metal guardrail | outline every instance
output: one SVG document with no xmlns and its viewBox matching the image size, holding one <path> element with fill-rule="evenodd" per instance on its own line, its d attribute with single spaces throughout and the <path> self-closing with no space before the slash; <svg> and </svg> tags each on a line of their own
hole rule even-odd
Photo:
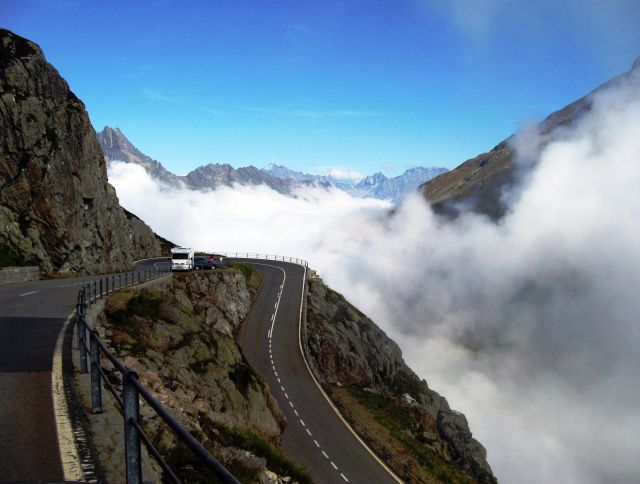
<svg viewBox="0 0 640 484">
<path fill-rule="evenodd" d="M 239 252 L 213 252 L 217 255 L 221 255 L 224 257 L 235 258 L 258 259 L 281 261 L 294 263 L 302 266 L 308 268 L 308 263 L 306 260 L 298 258 L 283 256 L 268 254 L 257 253 Z"/>
<path fill-rule="evenodd" d="M 169 268 L 153 268 L 155 269 L 115 275 L 89 282 L 79 291 L 75 315 L 75 320 L 77 327 L 77 343 L 80 355 L 80 373 L 87 373 L 90 367 L 92 413 L 102 413 L 102 386 L 109 390 L 122 409 L 124 422 L 126 478 L 127 484 L 142 484 L 141 441 L 163 470 L 165 479 L 170 482 L 179 483 L 179 479 L 171 469 L 157 448 L 143 430 L 139 408 L 141 398 L 155 411 L 177 436 L 222 483 L 240 483 L 237 479 L 218 461 L 184 428 L 140 382 L 135 371 L 127 367 L 112 354 L 99 336 L 96 330 L 88 327 L 86 319 L 87 308 L 96 302 L 98 298 L 102 298 L 118 289 L 157 278 L 170 272 Z M 116 370 L 121 373 L 122 391 L 118 392 L 110 380 L 101 364 L 102 354 L 108 359 Z"/>
<path fill-rule="evenodd" d="M 379 441 L 371 434 L 368 426 L 357 419 L 353 414 L 351 408 L 336 395 L 331 393 L 331 399 L 352 428 L 357 432 L 371 450 L 372 450 L 404 481 L 408 483 L 413 483 L 428 484 L 429 481 L 424 480 L 416 471 L 420 466 L 416 461 L 396 458 L 392 451 L 387 448 L 384 443 Z"/>
</svg>

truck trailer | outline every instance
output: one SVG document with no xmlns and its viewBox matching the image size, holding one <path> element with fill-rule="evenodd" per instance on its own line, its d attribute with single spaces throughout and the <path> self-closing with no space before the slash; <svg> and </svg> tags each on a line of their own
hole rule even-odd
<svg viewBox="0 0 640 484">
<path fill-rule="evenodd" d="M 189 248 L 179 247 L 175 247 L 171 249 L 171 271 L 192 271 L 194 268 L 194 253 L 193 249 Z"/>
</svg>

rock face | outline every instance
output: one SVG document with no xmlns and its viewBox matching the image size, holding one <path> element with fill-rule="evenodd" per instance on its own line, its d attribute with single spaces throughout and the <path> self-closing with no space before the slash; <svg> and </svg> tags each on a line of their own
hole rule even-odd
<svg viewBox="0 0 640 484">
<path fill-rule="evenodd" d="M 270 175 L 253 166 L 243 167 L 235 169 L 229 164 L 208 164 L 192 171 L 185 176 L 187 183 L 191 188 L 205 190 L 214 189 L 220 186 L 230 186 L 235 183 L 243 185 L 265 185 L 278 192 L 284 194 L 290 194 L 294 188 L 301 185 L 299 182 L 289 179 L 284 180 Z"/>
<path fill-rule="evenodd" d="M 107 126 L 101 132 L 97 133 L 97 138 L 102 147 L 107 162 L 114 160 L 141 165 L 151 176 L 158 180 L 171 186 L 178 187 L 182 186 L 182 182 L 180 178 L 169 171 L 159 162 L 140 152 L 124 135 L 119 128 L 111 128 Z"/>
<path fill-rule="evenodd" d="M 103 154 L 83 104 L 70 90 L 66 82 L 48 62 L 37 45 L 6 30 L 0 31 L 0 250 L 21 264 L 38 265 L 42 271 L 79 272 L 102 272 L 129 269 L 133 260 L 160 255 L 160 246 L 150 228 L 135 217 L 128 219 L 119 205 L 114 188 L 108 184 Z"/>
<path fill-rule="evenodd" d="M 307 348 L 315 366 L 326 383 L 331 386 L 353 385 L 388 397 L 398 404 L 410 408 L 415 424 L 414 429 L 406 429 L 407 432 L 421 433 L 418 437 L 424 440 L 426 433 L 429 447 L 443 458 L 448 460 L 477 482 L 486 483 L 497 482 L 486 460 L 486 452 L 483 446 L 473 438 L 466 419 L 462 414 L 450 409 L 446 399 L 434 391 L 405 364 L 399 347 L 368 318 L 345 300 L 343 296 L 330 289 L 315 275 L 309 279 L 309 293 L 307 315 Z M 436 432 L 424 431 L 425 427 Z"/>
<path fill-rule="evenodd" d="M 267 386 L 245 361 L 233 335 L 250 308 L 250 295 L 241 272 L 233 269 L 186 274 L 175 274 L 163 284 L 147 289 L 130 289 L 119 291 L 107 299 L 99 330 L 108 344 L 127 366 L 135 369 L 143 383 L 183 425 L 203 443 L 235 475 L 252 476 L 246 480 L 254 483 L 270 475 L 274 482 L 281 482 L 272 471 L 283 474 L 283 467 L 272 466 L 269 457 L 257 455 L 251 448 L 243 447 L 242 435 L 257 436 L 276 445 L 284 428 L 285 420 Z M 142 406 L 147 431 L 175 467 L 179 469 L 186 481 L 210 482 L 193 470 L 192 462 L 181 462 L 187 454 L 182 453 L 172 434 L 147 407 Z M 118 373 L 114 372 L 111 377 L 119 381 Z M 255 442 L 254 438 L 244 440 Z"/>
<path fill-rule="evenodd" d="M 451 216 L 457 216 L 460 212 L 469 210 L 478 213 L 487 215 L 496 221 L 506 213 L 513 195 L 517 195 L 517 186 L 522 177 L 530 170 L 540 151 L 550 142 L 562 135 L 562 129 L 573 124 L 585 113 L 591 109 L 593 94 L 630 75 L 631 71 L 605 83 L 586 96 L 549 115 L 545 120 L 533 128 L 536 134 L 537 146 L 529 153 L 517 153 L 518 162 L 514 146 L 517 136 L 512 136 L 500 143 L 491 150 L 466 161 L 456 168 L 429 181 L 419 187 L 425 199 L 430 202 L 436 211 Z M 638 69 L 638 59 L 631 70 Z"/>
<path fill-rule="evenodd" d="M 355 195 L 362 196 L 398 201 L 402 196 L 414 191 L 422 184 L 448 171 L 446 168 L 432 167 L 427 168 L 423 167 L 416 167 L 406 171 L 401 175 L 390 178 L 381 173 L 377 173 L 362 180 L 355 185 L 350 191 Z"/>
</svg>

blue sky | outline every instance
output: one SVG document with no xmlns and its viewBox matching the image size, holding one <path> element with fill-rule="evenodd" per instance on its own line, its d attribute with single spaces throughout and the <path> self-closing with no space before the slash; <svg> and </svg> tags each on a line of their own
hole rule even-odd
<svg viewBox="0 0 640 484">
<path fill-rule="evenodd" d="M 97 131 L 105 125 L 120 127 L 135 145 L 179 175 L 209 162 L 228 162 L 235 166 L 275 163 L 310 172 L 323 172 L 335 167 L 369 174 L 381 170 L 393 176 L 415 165 L 452 167 L 493 146 L 526 123 L 537 120 L 581 96 L 609 78 L 628 69 L 640 50 L 640 9 L 637 0 L 555 0 L 450 0 L 196 1 L 184 2 L 168 0 L 126 2 L 0 0 L 0 25 L 37 42 L 85 104 Z"/>
</svg>

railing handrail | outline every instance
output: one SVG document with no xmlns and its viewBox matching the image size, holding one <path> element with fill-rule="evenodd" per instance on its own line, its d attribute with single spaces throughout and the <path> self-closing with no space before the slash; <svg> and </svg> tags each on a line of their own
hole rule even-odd
<svg viewBox="0 0 640 484">
<path fill-rule="evenodd" d="M 186 444 L 203 463 L 224 483 L 235 483 L 239 482 L 228 470 L 207 451 L 205 447 L 184 428 L 140 382 L 135 371 L 128 368 L 112 353 L 101 339 L 95 329 L 89 329 L 89 346 L 87 346 L 87 331 L 88 327 L 86 319 L 87 308 L 96 303 L 98 298 L 103 298 L 116 290 L 160 277 L 170 272 L 170 268 L 159 269 L 154 264 L 154 269 L 124 273 L 124 286 L 122 273 L 88 281 L 79 291 L 76 307 L 77 341 L 80 354 L 80 373 L 88 373 L 87 355 L 90 363 L 92 411 L 99 414 L 102 410 L 102 398 L 101 393 L 103 384 L 113 395 L 123 410 L 125 433 L 125 456 L 127 484 L 142 484 L 141 453 L 141 441 L 145 444 L 151 456 L 155 459 L 172 482 L 180 482 L 142 428 L 140 424 L 139 400 L 140 396 L 149 404 L 182 442 Z M 105 356 L 122 375 L 123 389 L 120 396 L 107 377 L 100 363 L 100 354 Z M 118 284 L 116 289 L 116 276 Z"/>
<path fill-rule="evenodd" d="M 276 255 L 272 254 L 261 253 L 241 252 L 218 252 L 214 251 L 213 253 L 225 257 L 241 259 L 256 259 L 271 260 L 287 262 L 293 263 L 305 267 L 309 268 L 308 261 L 304 260 L 304 259 L 287 256 Z"/>
</svg>

